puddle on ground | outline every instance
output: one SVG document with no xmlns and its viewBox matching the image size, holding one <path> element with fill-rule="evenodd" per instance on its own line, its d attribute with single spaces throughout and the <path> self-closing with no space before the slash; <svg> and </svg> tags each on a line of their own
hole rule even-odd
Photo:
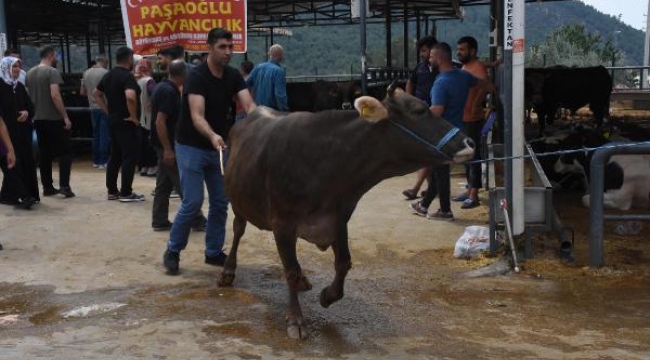
<svg viewBox="0 0 650 360">
<path fill-rule="evenodd" d="M 234 288 L 218 288 L 212 275 L 191 283 L 161 286 L 145 285 L 67 294 L 55 294 L 52 287 L 0 283 L 0 316 L 14 322 L 0 323 L 0 339 L 7 337 L 47 336 L 55 332 L 85 331 L 87 327 L 98 327 L 116 333 L 154 327 L 141 335 L 142 341 L 165 342 L 164 331 L 204 337 L 195 344 L 209 352 L 224 338 L 238 344 L 231 354 L 243 360 L 264 358 L 251 349 L 268 348 L 278 359 L 290 353 L 298 358 L 313 357 L 341 358 L 357 353 L 369 358 L 395 353 L 395 349 L 403 349 L 405 357 L 429 356 L 459 358 L 454 349 L 463 348 L 463 358 L 484 358 L 508 356 L 537 357 L 539 349 L 523 347 L 508 349 L 506 337 L 515 332 L 518 342 L 568 353 L 580 348 L 582 342 L 597 341 L 585 331 L 598 329 L 598 337 L 615 340 L 590 345 L 607 356 L 609 348 L 630 346 L 632 360 L 637 353 L 650 350 L 643 338 L 650 336 L 647 325 L 650 319 L 650 289 L 647 285 L 647 277 L 626 273 L 615 276 L 588 270 L 572 269 L 573 276 L 529 273 L 480 279 L 460 279 L 455 275 L 471 267 L 471 263 L 451 259 L 451 251 L 423 251 L 396 264 L 397 257 L 389 251 L 380 250 L 379 259 L 359 256 L 364 266 L 352 269 L 347 280 L 345 297 L 327 309 L 320 308 L 318 297 L 321 289 L 330 283 L 333 272 L 328 258 L 319 258 L 308 265 L 313 271 L 306 272 L 315 289 L 299 294 L 310 336 L 309 340 L 301 342 L 287 339 L 285 324 L 287 290 L 283 279 L 277 278 L 278 268 L 239 268 Z M 94 306 L 104 311 L 79 312 L 80 316 L 64 318 L 65 313 Z M 112 309 L 106 304 L 120 304 Z M 547 334 L 545 329 L 553 329 L 553 334 Z M 317 272 L 318 268 L 330 271 Z"/>
</svg>

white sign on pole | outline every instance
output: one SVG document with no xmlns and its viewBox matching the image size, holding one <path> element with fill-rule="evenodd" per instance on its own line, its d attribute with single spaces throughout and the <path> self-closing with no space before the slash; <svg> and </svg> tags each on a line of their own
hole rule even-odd
<svg viewBox="0 0 650 360">
<path fill-rule="evenodd" d="M 4 53 L 7 49 L 7 38 L 6 33 L 0 33 L 0 54 L 4 54 Z"/>
<path fill-rule="evenodd" d="M 361 1 L 359 0 L 351 0 L 351 18 L 353 19 L 357 19 L 360 17 L 360 13 L 361 5 L 360 6 Z M 370 0 L 365 2 L 366 8 L 366 13 L 369 13 L 369 4 Z"/>
</svg>

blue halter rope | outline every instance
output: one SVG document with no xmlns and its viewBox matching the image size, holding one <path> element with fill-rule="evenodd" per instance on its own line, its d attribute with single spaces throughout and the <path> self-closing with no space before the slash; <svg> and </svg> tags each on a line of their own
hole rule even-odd
<svg viewBox="0 0 650 360">
<path fill-rule="evenodd" d="M 395 125 L 398 128 L 407 134 L 435 151 L 444 157 L 448 159 L 452 159 L 452 157 L 446 154 L 441 150 L 460 130 L 459 128 L 455 127 L 449 130 L 443 138 L 435 145 L 429 141 L 423 138 L 419 135 L 403 125 L 396 122 L 392 120 L 389 120 L 391 124 Z"/>
</svg>

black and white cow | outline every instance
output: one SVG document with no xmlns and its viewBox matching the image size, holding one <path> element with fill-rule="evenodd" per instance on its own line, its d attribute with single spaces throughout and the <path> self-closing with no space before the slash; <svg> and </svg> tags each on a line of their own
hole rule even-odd
<svg viewBox="0 0 650 360">
<path fill-rule="evenodd" d="M 650 155 L 613 155 L 605 167 L 603 200 L 605 207 L 614 209 L 627 210 L 633 207 L 646 209 L 650 209 Z M 583 174 L 586 185 L 590 180 L 590 165 L 593 153 L 587 151 L 561 155 L 555 164 L 554 170 L 559 173 L 577 172 Z M 604 145 L 628 144 L 627 141 L 610 142 L 597 131 L 584 129 L 568 136 L 561 142 L 560 149 L 568 149 L 592 148 Z M 585 206 L 590 206 L 590 193 L 583 196 L 582 201 Z M 587 192 L 590 187 L 586 186 Z"/>
</svg>

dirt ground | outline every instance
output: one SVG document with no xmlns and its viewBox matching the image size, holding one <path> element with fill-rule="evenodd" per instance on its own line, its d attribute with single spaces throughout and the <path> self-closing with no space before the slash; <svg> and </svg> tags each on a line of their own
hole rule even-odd
<svg viewBox="0 0 650 360">
<path fill-rule="evenodd" d="M 168 233 L 150 230 L 151 195 L 142 203 L 122 203 L 105 201 L 104 172 L 91 168 L 88 162 L 74 163 L 72 183 L 76 199 L 45 198 L 31 212 L 0 206 L 0 280 L 0 359 L 481 359 L 650 359 L 650 252 L 648 223 L 639 237 L 614 236 L 611 223 L 606 226 L 605 268 L 587 268 L 587 210 L 579 205 L 579 194 L 561 194 L 556 197 L 562 222 L 575 230 L 576 266 L 561 265 L 556 256 L 557 241 L 551 237 L 535 238 L 535 258 L 525 263 L 523 273 L 471 280 L 460 275 L 493 261 L 485 258 L 472 261 L 453 259 L 453 246 L 467 225 L 484 225 L 488 222 L 487 194 L 482 192 L 483 206 L 470 210 L 460 210 L 454 203 L 455 223 L 440 223 L 412 215 L 400 193 L 414 181 L 414 175 L 386 180 L 363 197 L 349 225 L 353 267 L 348 276 L 345 298 L 324 310 L 318 303 L 319 292 L 334 276 L 332 252 L 321 252 L 306 242 L 299 242 L 299 260 L 315 289 L 300 296 L 312 337 L 302 343 L 287 339 L 284 323 L 286 289 L 272 235 L 249 226 L 240 247 L 238 272 L 234 288 L 222 289 L 215 285 L 221 269 L 203 264 L 203 233 L 192 233 L 188 248 L 182 253 L 180 276 L 166 276 L 160 264 Z M 148 195 L 154 186 L 153 178 L 136 177 L 135 190 Z M 173 212 L 180 201 L 172 200 Z M 233 234 L 229 229 L 227 247 Z"/>
</svg>

